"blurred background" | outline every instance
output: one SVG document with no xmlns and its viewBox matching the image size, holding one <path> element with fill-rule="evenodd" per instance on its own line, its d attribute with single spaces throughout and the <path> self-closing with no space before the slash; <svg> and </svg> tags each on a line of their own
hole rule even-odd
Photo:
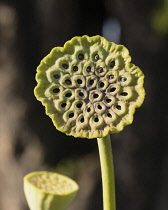
<svg viewBox="0 0 168 210">
<path fill-rule="evenodd" d="M 115 167 L 116 185 L 117 210 L 127 209 L 132 210 L 168 210 L 168 141 L 167 132 L 168 112 L 167 108 L 168 102 L 167 98 L 168 68 L 168 0 L 128 0 L 87 0 L 83 1 L 75 0 L 27 0 L 23 1 L 11 0 L 0 0 L 0 131 L 0 210 L 29 210 L 24 196 L 22 180 L 24 175 L 32 171 L 41 170 L 47 170 L 56 171 L 71 177 L 78 182 L 80 189 L 76 198 L 68 210 L 94 210 L 103 209 L 102 204 L 101 179 L 99 160 L 96 140 L 78 139 L 68 137 L 55 129 L 49 117 L 45 115 L 44 108 L 34 97 L 33 90 L 36 85 L 35 77 L 36 69 L 42 58 L 48 54 L 53 47 L 62 45 L 74 36 L 89 35 L 102 35 L 110 41 L 125 45 L 129 50 L 132 57 L 132 61 L 142 69 L 145 75 L 146 98 L 143 106 L 136 111 L 133 124 L 127 127 L 120 133 L 111 135 Z"/>
</svg>

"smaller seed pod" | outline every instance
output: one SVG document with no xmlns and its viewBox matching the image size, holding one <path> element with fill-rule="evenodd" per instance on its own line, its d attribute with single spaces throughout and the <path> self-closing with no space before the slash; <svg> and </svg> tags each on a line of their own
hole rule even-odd
<svg viewBox="0 0 168 210">
<path fill-rule="evenodd" d="M 48 209 L 53 210 L 56 208 L 60 210 L 64 210 L 67 208 L 74 198 L 79 188 L 76 182 L 69 178 L 60 174 L 56 173 L 43 171 L 38 171 L 40 172 L 33 172 L 29 174 L 27 174 L 24 178 L 24 190 L 27 201 L 30 209 L 33 210 L 44 210 Z"/>
<path fill-rule="evenodd" d="M 81 37 L 74 37 L 62 47 L 56 47 L 51 51 L 49 55 L 44 58 L 38 68 L 36 78 L 38 84 L 35 88 L 35 96 L 46 108 L 46 114 L 51 117 L 55 126 L 58 130 L 75 137 L 88 138 L 99 138 L 104 137 L 109 134 L 119 132 L 127 125 L 131 124 L 133 120 L 133 115 L 136 108 L 140 107 L 144 100 L 145 95 L 145 91 L 143 87 L 144 79 L 144 75 L 138 67 L 131 63 L 131 58 L 128 51 L 124 46 L 109 42 L 104 38 L 100 36 L 96 36 L 90 37 L 85 35 Z"/>
</svg>

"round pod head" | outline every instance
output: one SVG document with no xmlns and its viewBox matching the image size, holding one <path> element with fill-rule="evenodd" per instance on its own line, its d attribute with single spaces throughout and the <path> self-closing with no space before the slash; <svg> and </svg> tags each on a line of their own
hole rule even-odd
<svg viewBox="0 0 168 210">
<path fill-rule="evenodd" d="M 139 107 L 143 102 L 145 94 L 144 87 L 143 89 L 144 76 L 142 72 L 138 67 L 131 63 L 131 57 L 129 56 L 129 52 L 124 46 L 109 42 L 105 38 L 98 36 L 89 37 L 85 35 L 81 37 L 75 37 L 65 43 L 64 47 L 57 47 L 52 50 L 49 55 L 44 58 L 37 69 L 36 79 L 38 84 L 35 89 L 35 96 L 46 108 L 46 114 L 50 116 L 56 128 L 60 131 L 72 136 L 86 138 L 98 138 L 106 136 L 107 134 L 121 131 L 125 125 L 131 124 L 133 120 L 133 116 L 136 107 Z"/>
<path fill-rule="evenodd" d="M 24 190 L 27 201 L 30 209 L 33 210 L 65 210 L 69 205 L 74 198 L 78 190 L 78 186 L 75 181 L 65 176 L 56 173 L 43 171 L 41 172 L 33 172 L 29 174 L 24 177 Z"/>
</svg>

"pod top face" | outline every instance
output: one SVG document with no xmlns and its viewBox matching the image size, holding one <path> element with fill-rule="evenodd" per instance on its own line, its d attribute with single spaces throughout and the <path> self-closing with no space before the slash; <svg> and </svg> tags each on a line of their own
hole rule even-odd
<svg viewBox="0 0 168 210">
<path fill-rule="evenodd" d="M 55 126 L 58 130 L 74 137 L 89 138 L 98 138 L 106 136 L 107 134 L 119 132 L 127 125 L 131 124 L 133 119 L 134 110 L 142 104 L 145 96 L 145 92 L 143 87 L 144 77 L 143 73 L 138 67 L 131 63 L 131 58 L 128 51 L 124 46 L 109 42 L 105 38 L 98 36 L 89 37 L 85 35 L 81 37 L 75 37 L 65 43 L 64 47 L 56 47 L 43 59 L 37 69 L 36 80 L 38 84 L 35 88 L 35 95 L 38 100 L 42 102 L 46 109 L 46 114 L 50 116 Z"/>
</svg>

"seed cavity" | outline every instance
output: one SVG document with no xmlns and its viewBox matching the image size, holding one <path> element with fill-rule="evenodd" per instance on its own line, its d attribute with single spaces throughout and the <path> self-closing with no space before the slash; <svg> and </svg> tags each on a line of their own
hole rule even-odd
<svg viewBox="0 0 168 210">
<path fill-rule="evenodd" d="M 60 91 L 60 89 L 58 88 L 54 88 L 53 91 L 53 93 L 59 93 Z"/>
<path fill-rule="evenodd" d="M 112 100 L 108 98 L 106 100 L 107 103 L 110 103 Z"/>
<path fill-rule="evenodd" d="M 100 96 L 96 93 L 94 93 L 93 95 L 93 99 L 94 97 L 95 99 L 99 97 Z"/>
<path fill-rule="evenodd" d="M 113 86 L 110 90 L 110 92 L 115 92 L 116 88 L 114 87 Z"/>
<path fill-rule="evenodd" d="M 82 103 L 80 103 L 76 104 L 77 109 L 78 108 L 81 108 L 82 107 Z"/>
<path fill-rule="evenodd" d="M 99 67 L 97 71 L 99 72 L 97 73 L 102 73 L 103 72 L 103 68 L 101 67 Z"/>
<path fill-rule="evenodd" d="M 98 117 L 95 117 L 94 122 L 99 122 L 99 121 Z"/>
<path fill-rule="evenodd" d="M 87 112 L 90 112 L 91 110 L 90 106 L 87 110 Z"/>
<path fill-rule="evenodd" d="M 74 113 L 70 113 L 68 116 L 69 118 L 73 118 L 74 117 Z"/>
<path fill-rule="evenodd" d="M 69 92 L 65 94 L 65 97 L 71 97 L 72 95 L 73 94 Z"/>
<path fill-rule="evenodd" d="M 113 68 L 115 65 L 115 61 L 111 61 L 110 63 L 110 67 Z"/>
<path fill-rule="evenodd" d="M 86 70 L 88 73 L 91 72 L 91 66 L 88 66 L 86 69 Z"/>
<path fill-rule="evenodd" d="M 61 106 L 63 108 L 65 108 L 67 104 L 66 103 L 62 103 Z"/>
<path fill-rule="evenodd" d="M 104 86 L 104 82 L 101 82 L 100 84 L 100 88 L 103 88 Z"/>
<path fill-rule="evenodd" d="M 80 60 L 83 60 L 84 58 L 84 56 L 81 52 L 78 56 L 79 61 Z"/>
<path fill-rule="evenodd" d="M 78 95 L 82 97 L 85 95 L 81 92 L 80 91 Z"/>
<path fill-rule="evenodd" d="M 74 66 L 73 69 L 74 72 L 77 72 L 78 70 L 78 66 Z"/>
<path fill-rule="evenodd" d="M 109 80 L 114 79 L 114 74 L 113 76 L 112 74 L 108 76 L 108 78 Z"/>
<path fill-rule="evenodd" d="M 99 56 L 100 55 L 96 54 L 94 56 L 95 61 L 98 61 L 99 60 Z"/>
<path fill-rule="evenodd" d="M 120 77 L 120 81 L 123 82 L 127 81 L 127 78 L 125 77 Z"/>
<path fill-rule="evenodd" d="M 103 108 L 101 107 L 103 106 L 99 105 L 96 107 L 100 110 Z"/>
<path fill-rule="evenodd" d="M 84 122 L 84 118 L 82 117 L 80 120 L 81 124 L 82 123 Z"/>
<path fill-rule="evenodd" d="M 71 80 L 67 79 L 66 78 L 65 82 L 67 85 L 71 85 L 72 84 Z"/>
<path fill-rule="evenodd" d="M 127 92 L 123 92 L 119 95 L 126 96 L 129 94 Z"/>
<path fill-rule="evenodd" d="M 89 83 L 90 86 L 94 84 L 94 80 L 90 80 Z"/>
<path fill-rule="evenodd" d="M 77 79 L 77 83 L 80 84 L 82 84 L 82 80 L 81 79 Z"/>
<path fill-rule="evenodd" d="M 121 107 L 122 106 L 118 105 L 115 107 L 119 110 L 121 110 Z"/>
<path fill-rule="evenodd" d="M 59 79 L 60 78 L 60 74 L 55 74 L 52 76 L 56 79 Z"/>
<path fill-rule="evenodd" d="M 63 63 L 62 66 L 64 69 L 68 69 L 69 65 L 67 63 Z"/>
<path fill-rule="evenodd" d="M 107 115 L 107 117 L 112 118 L 112 116 L 109 112 Z"/>
</svg>

